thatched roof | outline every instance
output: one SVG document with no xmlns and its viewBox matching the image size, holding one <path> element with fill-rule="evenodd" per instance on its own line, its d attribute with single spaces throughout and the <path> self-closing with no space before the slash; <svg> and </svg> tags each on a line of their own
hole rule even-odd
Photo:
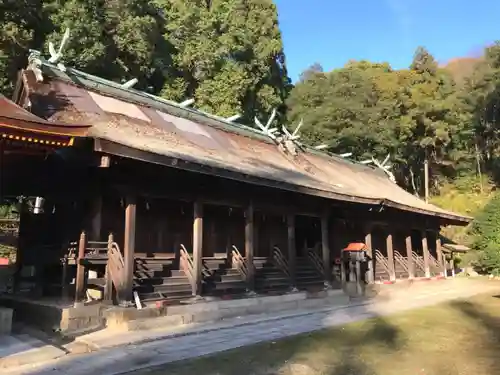
<svg viewBox="0 0 500 375">
<path fill-rule="evenodd" d="M 384 205 L 407 211 L 438 217 L 457 224 L 467 223 L 471 218 L 448 211 L 427 203 L 396 185 L 380 170 L 310 149 L 303 150 L 295 157 L 280 150 L 272 140 L 248 126 L 228 122 L 223 119 L 189 108 L 184 108 L 175 103 L 69 68 L 64 72 L 44 61 L 42 68 L 45 83 L 33 83 L 28 89 L 31 94 L 30 99 L 39 114 L 51 121 L 92 125 L 88 135 L 96 140 L 96 150 L 146 160 L 179 168 L 183 165 L 198 165 L 210 167 L 203 172 L 220 171 L 219 175 L 244 181 L 344 201 Z M 25 76 L 24 81 L 29 83 L 33 80 Z M 50 106 L 50 112 L 39 113 Z M 29 76 L 32 72 L 28 70 L 22 74 Z M 116 145 L 123 146 L 118 153 Z M 147 154 L 155 157 L 146 159 Z M 127 150 L 137 150 L 130 154 Z"/>
</svg>

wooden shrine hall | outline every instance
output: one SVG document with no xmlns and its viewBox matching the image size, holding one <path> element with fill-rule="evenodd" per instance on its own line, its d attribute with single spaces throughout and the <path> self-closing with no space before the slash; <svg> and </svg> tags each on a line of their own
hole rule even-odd
<svg viewBox="0 0 500 375">
<path fill-rule="evenodd" d="M 383 171 L 316 150 L 295 142 L 288 132 L 276 133 L 239 124 L 233 119 L 224 119 L 123 85 L 49 62 L 36 53 L 20 75 L 13 100 L 31 121 L 17 121 L 15 129 L 0 118 L 0 137 L 20 137 L 32 143 L 36 132 L 47 134 L 55 127 L 71 129 L 68 140 L 50 141 L 51 151 L 35 156 L 3 154 L 3 194 L 43 198 L 43 206 L 36 212 L 28 208 L 21 212 L 19 258 L 15 293 L 33 293 L 84 302 L 95 299 L 127 305 L 132 303 L 135 296 L 145 303 L 163 300 L 174 302 L 195 297 L 278 293 L 340 287 L 339 262 L 341 250 L 352 242 L 364 242 L 370 259 L 369 283 L 445 275 L 447 264 L 442 253 L 439 232 L 442 226 L 467 224 L 471 219 L 426 203 L 394 184 Z M 31 127 L 35 117 L 38 128 Z"/>
</svg>

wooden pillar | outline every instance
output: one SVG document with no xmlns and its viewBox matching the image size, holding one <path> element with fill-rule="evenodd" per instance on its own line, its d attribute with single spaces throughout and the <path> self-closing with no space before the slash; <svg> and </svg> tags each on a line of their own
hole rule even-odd
<svg viewBox="0 0 500 375">
<path fill-rule="evenodd" d="M 105 303 L 110 303 L 110 305 L 113 301 L 113 284 L 110 273 L 108 264 L 106 265 L 105 274 L 105 283 L 104 288 L 103 299 Z M 113 234 L 110 233 L 108 237 L 108 255 L 114 241 L 114 239 Z M 108 263 L 109 261 L 109 254 L 108 256 Z"/>
<path fill-rule="evenodd" d="M 75 294 L 75 305 L 85 302 L 85 267 L 83 264 L 83 260 L 85 255 L 86 243 L 87 243 L 86 238 L 86 233 L 83 231 L 80 236 L 78 247 L 78 252 L 76 260 L 77 267 L 76 274 L 75 289 L 76 287 Z"/>
<path fill-rule="evenodd" d="M 194 204 L 193 227 L 193 271 L 195 280 L 192 291 L 194 296 L 200 296 L 202 292 L 202 267 L 203 245 L 203 204 L 199 201 L 195 201 Z"/>
<path fill-rule="evenodd" d="M 68 265 L 68 256 L 65 254 L 61 260 L 62 271 L 61 278 L 61 297 L 63 301 L 67 301 L 68 299 Z"/>
<path fill-rule="evenodd" d="M 455 269 L 454 258 L 454 254 L 452 251 L 450 254 L 451 259 L 450 260 L 451 275 L 454 279 L 455 275 Z"/>
<path fill-rule="evenodd" d="M 254 290 L 254 250 L 255 252 L 254 245 L 254 208 L 252 203 L 250 203 L 245 212 L 245 255 L 247 266 L 247 285 L 249 290 L 252 291 Z"/>
<path fill-rule="evenodd" d="M 368 265 L 368 271 L 366 277 L 367 284 L 368 283 L 374 283 L 375 279 L 375 262 L 373 258 L 373 249 L 372 240 L 371 225 L 367 225 L 365 229 L 365 247 L 366 245 L 367 254 L 369 258 Z"/>
<path fill-rule="evenodd" d="M 394 259 L 393 242 L 393 238 L 392 233 L 388 233 L 386 239 L 387 258 L 389 269 L 389 273 L 390 281 L 394 281 L 396 280 L 395 267 Z"/>
<path fill-rule="evenodd" d="M 133 299 L 133 282 L 135 263 L 135 245 L 136 223 L 136 196 L 129 195 L 126 199 L 125 220 L 124 243 L 124 262 L 125 266 L 124 273 L 125 282 L 122 299 L 126 300 L 120 302 L 131 302 Z"/>
<path fill-rule="evenodd" d="M 444 259 L 443 252 L 442 253 L 441 239 L 439 233 L 439 231 L 436 231 L 436 249 L 437 259 L 438 263 L 442 269 L 443 275 L 445 277 L 447 276 L 446 267 L 446 263 Z"/>
<path fill-rule="evenodd" d="M 91 213 L 91 226 L 90 241 L 101 241 L 101 236 L 100 238 L 101 233 L 102 219 L 102 197 L 100 194 L 95 196 L 92 202 Z"/>
<path fill-rule="evenodd" d="M 289 269 L 292 286 L 296 288 L 296 239 L 295 234 L 296 230 L 295 225 L 295 214 L 288 214 L 287 219 L 287 230 L 288 234 L 287 238 L 288 250 L 288 259 Z"/>
<path fill-rule="evenodd" d="M 413 260 L 413 259 L 412 238 L 411 233 L 406 236 L 405 240 L 406 244 L 406 251 L 407 257 L 408 271 L 409 275 L 408 278 L 411 279 L 415 278 L 415 266 Z"/>
<path fill-rule="evenodd" d="M 332 273 L 331 268 L 331 256 L 329 242 L 329 214 L 325 212 L 321 218 L 321 224 L 322 246 L 322 254 L 324 275 L 324 279 L 327 286 L 330 286 Z"/>
<path fill-rule="evenodd" d="M 426 231 L 421 231 L 422 244 L 424 263 L 425 275 L 426 279 L 431 277 L 430 270 L 430 254 L 428 246 L 427 235 Z"/>
</svg>

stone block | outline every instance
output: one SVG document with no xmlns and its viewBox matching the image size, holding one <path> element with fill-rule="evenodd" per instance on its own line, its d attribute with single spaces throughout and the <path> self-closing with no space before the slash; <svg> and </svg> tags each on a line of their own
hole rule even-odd
<svg viewBox="0 0 500 375">
<path fill-rule="evenodd" d="M 339 296 L 343 296 L 344 294 L 344 292 L 340 289 L 330 289 L 326 291 L 327 298 L 328 297 Z"/>
<path fill-rule="evenodd" d="M 259 299 L 261 303 L 266 304 L 273 304 L 286 303 L 284 302 L 303 300 L 307 298 L 307 293 L 305 292 L 300 292 L 296 293 L 293 293 L 281 295 L 273 296 L 268 296 L 260 298 Z"/>
<path fill-rule="evenodd" d="M 62 317 L 69 319 L 79 318 L 83 318 L 91 316 L 99 316 L 101 312 L 101 306 L 98 304 L 89 304 L 91 305 L 86 305 L 75 307 L 64 308 L 62 311 Z"/>
<path fill-rule="evenodd" d="M 207 311 L 199 312 L 195 314 L 192 315 L 192 322 L 198 323 L 201 322 L 211 322 L 215 321 L 220 320 L 225 317 L 224 316 L 224 310 L 219 310 L 215 311 Z"/>
<path fill-rule="evenodd" d="M 182 315 L 182 324 L 190 324 L 194 323 L 195 319 L 194 315 L 190 313 L 187 313 Z"/>
<path fill-rule="evenodd" d="M 246 312 L 246 315 L 253 314 L 261 314 L 267 311 L 264 304 L 259 303 L 257 304 L 251 305 L 245 308 Z"/>
<path fill-rule="evenodd" d="M 177 315 L 175 316 L 163 316 L 149 319 L 131 320 L 133 321 L 124 322 L 120 327 L 125 328 L 130 331 L 146 330 L 150 330 L 155 329 L 162 327 L 174 327 L 179 326 L 184 324 L 183 315 Z"/>
<path fill-rule="evenodd" d="M 325 300 L 325 307 L 340 306 L 345 306 L 349 305 L 350 301 L 350 297 L 348 295 L 342 294 L 340 295 L 328 297 Z"/>
<path fill-rule="evenodd" d="M 228 300 L 219 302 L 219 308 L 222 309 L 243 308 L 254 305 L 259 303 L 259 298 L 241 298 L 243 299 Z"/>
<path fill-rule="evenodd" d="M 328 302 L 325 298 L 310 298 L 312 299 L 307 299 L 302 301 L 298 301 L 298 308 L 301 309 L 314 309 L 321 308 L 327 306 Z"/>
<path fill-rule="evenodd" d="M 323 298 L 327 297 L 327 291 L 325 290 L 319 290 L 321 291 L 308 292 L 307 294 L 307 298 L 310 299 L 312 298 L 313 299 Z"/>
<path fill-rule="evenodd" d="M 98 301 L 103 299 L 104 294 L 102 290 L 96 289 L 87 289 L 86 295 L 88 300 L 93 301 Z"/>
<path fill-rule="evenodd" d="M 263 312 L 276 312 L 297 309 L 299 302 L 299 301 L 292 300 L 290 301 L 285 301 L 280 303 L 266 304 L 264 306 L 265 311 Z M 300 301 L 300 302 L 304 302 L 305 301 Z"/>
<path fill-rule="evenodd" d="M 237 317 L 248 315 L 248 307 L 232 307 L 234 308 L 229 308 L 221 310 L 220 309 L 221 319 L 223 319 Z"/>
<path fill-rule="evenodd" d="M 0 307 L 0 334 L 10 334 L 12 329 L 12 324 L 13 310 L 9 308 L 6 308 Z"/>
<path fill-rule="evenodd" d="M 211 302 L 207 303 L 203 302 L 188 304 L 179 305 L 167 306 L 167 310 L 166 315 L 181 315 L 200 312 L 207 311 L 213 311 L 218 309 L 217 303 Z"/>
</svg>

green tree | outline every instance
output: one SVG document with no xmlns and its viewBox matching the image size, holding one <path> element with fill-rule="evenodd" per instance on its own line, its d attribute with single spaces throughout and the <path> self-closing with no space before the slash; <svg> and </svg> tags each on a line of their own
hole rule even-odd
<svg viewBox="0 0 500 375">
<path fill-rule="evenodd" d="M 455 85 L 450 75 L 438 67 L 432 56 L 424 48 L 419 48 L 410 69 L 395 71 L 387 64 L 376 64 L 365 61 L 350 61 L 344 67 L 325 74 L 312 75 L 306 80 L 298 83 L 292 91 L 287 103 L 289 108 L 288 118 L 291 123 L 303 118 L 305 122 L 303 136 L 310 143 L 327 143 L 334 152 L 352 152 L 358 159 L 370 157 L 382 158 L 391 153 L 395 172 L 399 182 L 418 191 L 423 190 L 422 171 L 425 159 L 429 161 L 436 178 L 443 174 L 454 176 L 453 163 L 463 156 L 466 134 L 463 130 L 462 104 L 457 95 Z"/>
<path fill-rule="evenodd" d="M 478 148 L 490 171 L 496 168 L 496 154 L 499 148 L 500 136 L 500 41 L 485 49 L 485 53 L 484 60 L 477 64 L 472 75 L 465 80 L 464 87 L 461 93 L 461 97 L 465 110 L 465 120 L 469 127 L 469 132 L 473 135 Z"/>
<path fill-rule="evenodd" d="M 168 64 L 169 58 L 161 30 L 161 20 L 155 8 L 143 1 L 135 0 L 109 1 L 77 0 L 65 0 L 45 4 L 54 28 L 54 32 L 48 36 L 48 40 L 58 43 L 66 28 L 71 29 L 71 38 L 64 52 L 64 60 L 70 65 L 89 73 L 120 82 L 134 78 L 139 80 L 138 88 L 148 88 Z"/>
<path fill-rule="evenodd" d="M 365 61 L 348 63 L 344 68 L 335 70 L 329 73 L 312 75 L 306 80 L 297 84 L 292 91 L 287 102 L 289 122 L 297 122 L 304 119 L 303 139 L 312 144 L 324 143 L 328 144 L 330 150 L 337 152 L 352 152 L 359 158 L 383 155 L 395 146 L 391 129 L 392 123 L 389 115 L 386 111 L 386 103 L 382 106 L 378 106 L 385 94 L 381 84 L 385 83 L 379 76 L 389 74 L 392 70 L 388 64 L 372 64 Z"/>
<path fill-rule="evenodd" d="M 12 95 L 13 84 L 16 80 L 18 71 L 26 65 L 29 48 L 39 48 L 43 42 L 47 28 L 47 17 L 44 11 L 42 0 L 0 0 L 0 93 L 7 96 Z"/>
<path fill-rule="evenodd" d="M 317 62 L 316 62 L 308 68 L 301 73 L 299 78 L 299 82 L 302 82 L 314 77 L 317 74 L 323 74 L 324 70 L 321 64 Z"/>
<path fill-rule="evenodd" d="M 276 6 L 269 0 L 220 0 L 216 1 L 188 0 L 156 0 L 156 4 L 165 18 L 165 38 L 173 47 L 173 68 L 167 76 L 162 92 L 163 96 L 175 100 L 182 100 L 189 97 L 195 97 L 197 106 L 203 110 L 223 116 L 229 116 L 239 112 L 243 114 L 246 121 L 252 121 L 254 115 L 268 114 L 272 108 L 278 107 L 283 114 L 283 105 L 289 85 L 280 31 L 278 26 Z"/>
<path fill-rule="evenodd" d="M 473 246 L 478 252 L 479 256 L 477 266 L 484 272 L 500 274 L 500 194 L 495 194 L 485 207 L 475 219 L 473 225 L 474 241 Z"/>
<path fill-rule="evenodd" d="M 410 68 L 410 73 L 408 85 L 402 88 L 401 104 L 399 108 L 401 116 L 398 131 L 398 137 L 404 146 L 401 152 L 401 157 L 406 163 L 407 173 L 411 169 L 420 171 L 426 159 L 429 163 L 432 177 L 437 181 L 437 177 L 456 162 L 461 155 L 455 152 L 458 146 L 463 146 L 464 125 L 461 121 L 461 106 L 456 93 L 455 84 L 450 74 L 444 70 L 439 68 L 433 57 L 423 48 L 419 47 Z"/>
</svg>

